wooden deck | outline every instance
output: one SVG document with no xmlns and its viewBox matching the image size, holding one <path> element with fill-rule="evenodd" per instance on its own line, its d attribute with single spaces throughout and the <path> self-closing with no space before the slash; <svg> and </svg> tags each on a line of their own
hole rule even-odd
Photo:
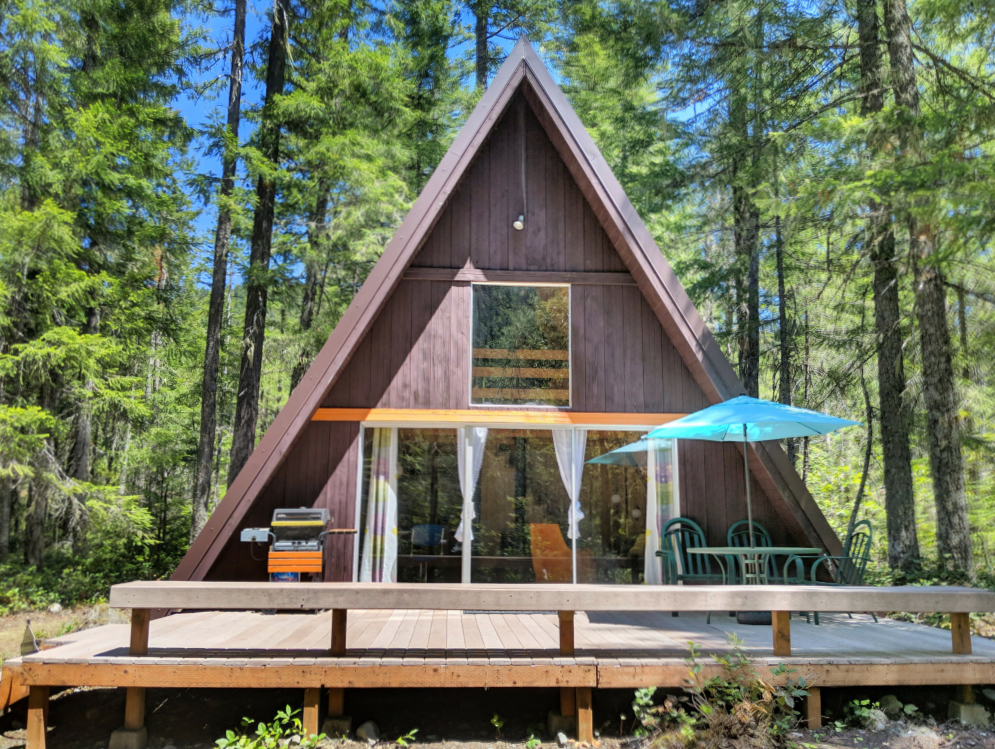
<svg viewBox="0 0 995 749">
<path fill-rule="evenodd" d="M 819 627 L 793 616 L 791 657 L 773 656 L 770 626 L 741 625 L 724 613 L 714 613 L 709 624 L 703 613 L 607 612 L 576 613 L 576 651 L 573 657 L 560 656 L 557 615 L 551 612 L 484 613 L 412 610 L 350 610 L 346 656 L 330 657 L 331 613 L 273 615 L 249 612 L 201 612 L 174 615 L 152 622 L 148 656 L 129 656 L 129 625 L 104 626 L 60 638 L 61 645 L 3 665 L 18 670 L 22 685 L 261 687 L 425 687 L 432 686 L 681 687 L 687 675 L 688 640 L 700 647 L 704 664 L 713 662 L 707 654 L 728 651 L 730 637 L 737 636 L 763 672 L 783 662 L 817 686 L 925 684 L 974 684 L 995 682 L 995 642 L 974 636 L 972 655 L 951 654 L 949 631 L 882 618 L 877 624 L 867 615 L 823 614 Z"/>
</svg>

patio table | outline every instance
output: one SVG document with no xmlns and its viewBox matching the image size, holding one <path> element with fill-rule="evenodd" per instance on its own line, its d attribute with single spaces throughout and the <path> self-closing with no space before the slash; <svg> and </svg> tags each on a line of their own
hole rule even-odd
<svg viewBox="0 0 995 749">
<path fill-rule="evenodd" d="M 726 569 L 725 558 L 730 556 L 737 557 L 740 561 L 740 567 L 743 572 L 741 584 L 769 584 L 767 572 L 769 556 L 820 556 L 824 553 L 823 549 L 811 547 L 794 547 L 782 546 L 760 547 L 733 547 L 698 547 L 685 549 L 688 554 L 710 555 L 714 556 L 722 570 L 724 580 L 729 580 L 729 570 Z"/>
</svg>

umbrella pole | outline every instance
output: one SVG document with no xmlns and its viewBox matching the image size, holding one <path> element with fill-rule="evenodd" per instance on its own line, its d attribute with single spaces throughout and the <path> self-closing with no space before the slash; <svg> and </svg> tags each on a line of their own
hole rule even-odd
<svg viewBox="0 0 995 749">
<path fill-rule="evenodd" d="M 747 426 L 744 422 L 743 427 L 744 473 L 746 486 L 746 493 L 748 516 L 748 523 L 750 547 L 755 549 L 754 529 L 753 522 L 751 496 L 750 481 L 748 462 Z"/>
</svg>

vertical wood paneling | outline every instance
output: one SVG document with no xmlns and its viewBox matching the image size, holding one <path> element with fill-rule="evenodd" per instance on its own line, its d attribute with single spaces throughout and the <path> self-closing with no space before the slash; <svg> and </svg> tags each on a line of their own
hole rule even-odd
<svg viewBox="0 0 995 749">
<path fill-rule="evenodd" d="M 642 297 L 637 287 L 619 287 L 623 298 L 622 360 L 623 364 L 623 383 L 625 395 L 624 410 L 630 412 L 649 411 L 645 406 L 643 378 L 643 368 L 642 311 L 641 307 Z"/>
<path fill-rule="evenodd" d="M 450 285 L 440 282 L 425 284 L 431 287 L 431 299 L 434 315 L 430 321 L 431 341 L 429 368 L 431 372 L 427 399 L 428 404 L 433 402 L 451 404 L 450 389 L 453 384 L 451 375 L 450 352 L 450 342 L 452 335 L 446 335 L 447 331 L 452 331 L 454 326 L 460 323 L 452 319 L 452 298 L 448 293 Z"/>
<path fill-rule="evenodd" d="M 625 271 L 625 265 L 525 99 L 517 96 L 457 187 L 412 265 L 421 267 L 567 271 Z M 469 408 L 471 335 L 471 284 L 402 280 L 323 402 L 325 406 L 436 409 Z M 571 289 L 571 409 L 579 411 L 692 412 L 708 402 L 637 287 L 576 284 Z M 339 527 L 354 527 L 360 425 L 344 423 L 310 423 L 246 516 L 245 526 L 267 525 L 276 506 L 327 506 Z M 741 454 L 735 445 L 682 441 L 678 449 L 682 513 L 703 524 L 711 543 L 724 543 L 727 525 L 746 516 Z M 805 542 L 803 533 L 786 508 L 773 505 L 754 478 L 750 480 L 757 517 L 779 542 Z M 265 579 L 265 557 L 254 560 L 235 535 L 228 543 L 208 579 Z M 327 580 L 351 580 L 354 538 L 329 538 Z M 511 223 L 524 211 L 526 230 L 515 231 Z M 524 196 L 521 154 L 523 127 L 526 147 Z"/>
<path fill-rule="evenodd" d="M 602 412 L 606 410 L 605 379 L 605 286 L 589 286 L 585 289 L 584 324 L 584 333 L 586 393 L 586 403 L 589 410 Z"/>
<path fill-rule="evenodd" d="M 545 169 L 546 157 L 551 147 L 540 124 L 529 109 L 526 113 L 526 133 L 527 143 L 525 168 L 528 211 L 525 230 L 527 250 L 526 254 L 527 268 L 539 270 L 549 270 L 548 256 L 549 248 L 546 243 L 548 219 L 545 190 L 546 186 Z M 521 165 L 516 158 L 517 171 L 520 175 Z"/>
<path fill-rule="evenodd" d="M 585 270 L 584 246 L 584 210 L 586 206 L 582 193 L 574 180 L 567 178 L 564 183 L 564 263 L 563 270 L 576 271 Z"/>
<path fill-rule="evenodd" d="M 433 313 L 437 311 L 433 306 L 432 282 L 411 284 L 412 302 L 411 320 L 412 324 L 412 345 L 409 357 L 410 369 L 408 376 L 411 381 L 411 408 L 430 408 L 433 400 L 432 390 L 435 384 L 432 380 L 433 366 L 432 354 L 434 337 L 444 335 L 444 318 L 440 315 L 438 322 L 433 325 Z"/>
<path fill-rule="evenodd" d="M 451 214 L 450 231 L 451 240 L 450 255 L 451 259 L 449 267 L 456 268 L 466 267 L 470 259 L 471 210 L 472 206 L 470 183 L 463 181 L 454 193 L 449 206 L 445 212 Z M 414 264 L 419 265 L 419 260 L 416 256 Z"/>
<path fill-rule="evenodd" d="M 490 201 L 490 144 L 488 148 L 482 149 L 477 156 L 467 178 L 471 199 L 471 216 L 469 237 L 470 243 L 470 259 L 474 266 L 480 268 L 490 268 Z"/>
<path fill-rule="evenodd" d="M 412 372 L 411 361 L 411 309 L 413 290 L 413 284 L 401 282 L 395 291 L 396 303 L 392 316 L 390 346 L 392 379 L 390 387 L 389 408 L 411 408 L 411 378 Z"/>
<path fill-rule="evenodd" d="M 469 407 L 471 335 L 471 286 L 467 282 L 451 285 L 449 292 L 452 325 L 448 328 L 451 332 L 450 360 L 451 364 L 450 407 L 460 409 Z"/>
<path fill-rule="evenodd" d="M 611 412 L 625 411 L 625 392 L 624 363 L 625 359 L 624 342 L 624 303 L 623 298 L 624 286 L 605 286 L 604 291 L 605 306 L 604 311 L 604 329 L 605 405 L 605 410 Z"/>
<path fill-rule="evenodd" d="M 490 249 L 486 266 L 477 267 L 510 268 L 510 257 L 511 233 L 515 231 L 512 226 L 513 219 L 509 203 L 509 199 L 518 160 L 514 158 L 513 145 L 516 140 L 514 136 L 514 111 L 508 111 L 502 121 L 502 125 L 495 130 L 490 142 L 489 199 L 489 223 L 488 240 Z"/>
<path fill-rule="evenodd" d="M 582 285 L 573 285 L 570 290 L 571 322 L 571 406 L 573 410 L 584 411 L 590 411 L 587 395 L 586 385 L 587 379 L 587 356 L 585 322 L 586 289 L 590 288 Z"/>
<path fill-rule="evenodd" d="M 664 352 L 662 328 L 648 304 L 639 293 L 642 322 L 642 344 L 641 353 L 643 373 L 642 379 L 644 408 L 648 412 L 667 412 L 665 394 L 665 375 L 663 367 Z"/>
<path fill-rule="evenodd" d="M 543 254 L 545 261 L 545 268 L 549 270 L 565 270 L 564 245 L 564 220 L 565 216 L 564 197 L 565 166 L 554 151 L 546 150 L 544 163 L 545 185 L 545 250 Z"/>
</svg>

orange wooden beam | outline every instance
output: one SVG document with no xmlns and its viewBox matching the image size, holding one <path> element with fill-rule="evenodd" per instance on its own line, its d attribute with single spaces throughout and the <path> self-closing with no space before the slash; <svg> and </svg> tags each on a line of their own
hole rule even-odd
<svg viewBox="0 0 995 749">
<path fill-rule="evenodd" d="M 569 426 L 637 426 L 651 428 L 684 417 L 684 413 L 621 413 L 583 412 L 552 410 L 454 409 L 448 410 L 430 409 L 350 408 L 318 408 L 312 417 L 312 421 L 335 422 L 368 422 L 434 424 L 470 424 L 493 425 L 505 424 L 524 425 Z"/>
</svg>

